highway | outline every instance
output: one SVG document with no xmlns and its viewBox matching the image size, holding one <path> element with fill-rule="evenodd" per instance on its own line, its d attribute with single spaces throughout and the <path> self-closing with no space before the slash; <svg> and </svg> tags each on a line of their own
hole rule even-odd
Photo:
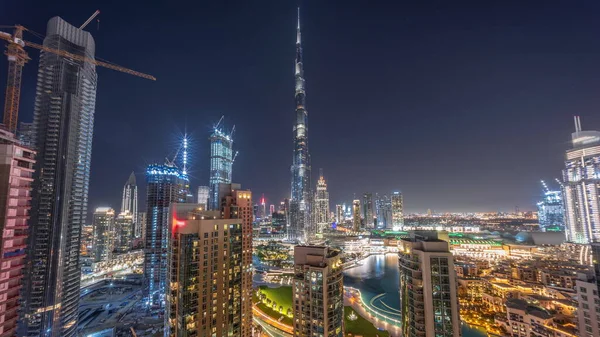
<svg viewBox="0 0 600 337">
<path fill-rule="evenodd" d="M 254 316 L 253 320 L 263 328 L 263 331 L 267 336 L 272 337 L 290 337 L 293 335 L 280 330 L 270 325 L 258 317 Z"/>
</svg>

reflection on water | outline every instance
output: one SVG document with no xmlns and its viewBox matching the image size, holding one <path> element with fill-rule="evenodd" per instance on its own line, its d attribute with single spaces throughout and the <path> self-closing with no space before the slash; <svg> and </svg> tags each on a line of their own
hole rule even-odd
<svg viewBox="0 0 600 337">
<path fill-rule="evenodd" d="M 353 287 L 359 289 L 363 296 L 363 300 L 370 304 L 374 308 L 389 316 L 393 315 L 399 317 L 398 311 L 400 306 L 399 297 L 399 283 L 398 258 L 396 254 L 388 254 L 386 255 L 373 255 L 361 261 L 362 265 L 344 271 L 344 285 Z M 463 337 L 474 337 L 487 336 L 484 332 L 463 325 L 462 330 Z"/>
</svg>

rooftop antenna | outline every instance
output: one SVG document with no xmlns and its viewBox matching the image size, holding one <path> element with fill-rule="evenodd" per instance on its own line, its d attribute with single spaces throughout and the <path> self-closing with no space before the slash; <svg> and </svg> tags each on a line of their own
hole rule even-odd
<svg viewBox="0 0 600 337">
<path fill-rule="evenodd" d="M 97 10 L 90 16 L 90 18 L 82 24 L 79 28 L 81 30 L 82 30 L 95 18 L 101 13 L 99 12 L 101 11 Z"/>
<path fill-rule="evenodd" d="M 187 158 L 188 150 L 187 152 L 188 144 L 187 134 L 184 135 L 183 144 L 183 160 L 182 158 L 183 164 L 183 168 L 182 172 L 184 176 L 185 175 L 187 174 Z"/>
<path fill-rule="evenodd" d="M 575 130 L 575 132 L 581 132 L 581 126 L 580 117 L 578 116 L 574 116 Z"/>
<path fill-rule="evenodd" d="M 233 135 L 235 131 L 235 125 L 233 125 L 233 127 L 230 133 L 230 138 L 233 139 Z"/>
</svg>

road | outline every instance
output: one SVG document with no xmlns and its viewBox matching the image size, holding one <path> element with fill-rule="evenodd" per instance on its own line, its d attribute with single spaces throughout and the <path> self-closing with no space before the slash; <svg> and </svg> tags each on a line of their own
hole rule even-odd
<svg viewBox="0 0 600 337">
<path fill-rule="evenodd" d="M 254 317 L 253 320 L 262 327 L 264 332 L 270 337 L 290 337 L 293 335 L 280 330 L 272 326 L 268 323 L 267 323 L 258 317 Z"/>
</svg>

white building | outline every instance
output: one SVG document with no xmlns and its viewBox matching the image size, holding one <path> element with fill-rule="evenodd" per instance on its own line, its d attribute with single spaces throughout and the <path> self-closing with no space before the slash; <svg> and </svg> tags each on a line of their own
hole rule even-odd
<svg viewBox="0 0 600 337">
<path fill-rule="evenodd" d="M 393 229 L 396 230 L 402 229 L 404 224 L 403 211 L 403 195 L 399 192 L 393 192 L 391 196 L 392 217 L 392 221 Z"/>
<path fill-rule="evenodd" d="M 317 228 L 317 233 L 322 233 L 324 229 L 329 226 L 329 217 L 330 211 L 329 198 L 329 194 L 327 190 L 327 185 L 321 170 L 320 173 L 320 177 L 317 183 L 315 198 L 315 217 Z"/>
<path fill-rule="evenodd" d="M 599 197 L 600 191 L 600 131 L 582 131 L 579 117 L 575 117 L 575 131 L 572 135 L 572 148 L 566 151 L 565 169 L 563 171 L 563 195 L 565 203 L 565 217 L 567 241 L 571 242 L 587 244 L 593 241 L 600 241 L 600 201 Z"/>
</svg>

